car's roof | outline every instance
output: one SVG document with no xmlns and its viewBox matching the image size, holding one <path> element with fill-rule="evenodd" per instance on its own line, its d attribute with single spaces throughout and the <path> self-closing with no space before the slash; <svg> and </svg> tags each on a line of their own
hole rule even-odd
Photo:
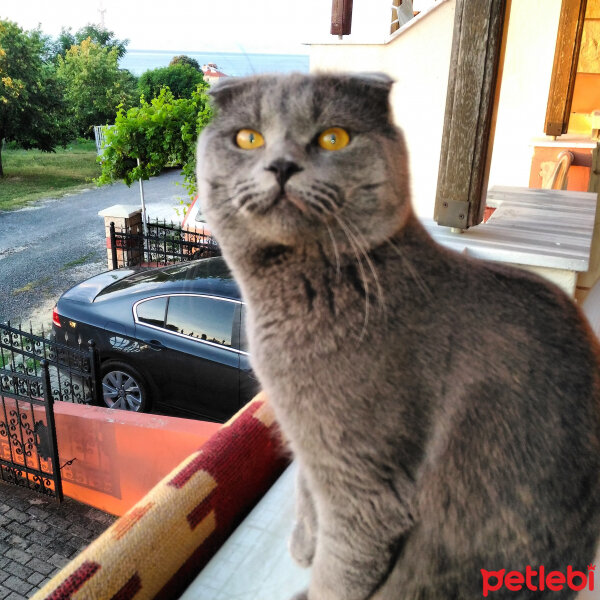
<svg viewBox="0 0 600 600">
<path fill-rule="evenodd" d="M 114 298 L 132 295 L 145 295 L 149 293 L 165 294 L 178 293 L 201 293 L 221 296 L 233 299 L 241 299 L 239 290 L 224 260 L 220 257 L 196 260 L 160 268 L 151 269 L 135 272 L 109 284 L 101 289 L 94 298 L 94 302 L 102 302 Z"/>
</svg>

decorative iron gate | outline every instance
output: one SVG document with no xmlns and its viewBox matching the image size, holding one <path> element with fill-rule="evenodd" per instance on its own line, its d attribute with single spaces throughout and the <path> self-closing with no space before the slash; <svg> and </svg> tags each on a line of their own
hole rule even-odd
<svg viewBox="0 0 600 600">
<path fill-rule="evenodd" d="M 116 228 L 113 221 L 109 226 L 109 240 L 111 252 L 112 268 L 139 266 L 163 266 L 173 263 L 221 255 L 221 251 L 216 241 L 208 231 L 203 228 L 196 228 L 192 230 L 183 230 L 179 224 L 161 222 L 152 222 L 147 224 L 146 233 L 138 232 L 133 232 L 128 228 Z"/>
<path fill-rule="evenodd" d="M 88 403 L 100 398 L 102 393 L 99 373 L 97 351 L 92 343 L 88 351 L 71 348 L 57 343 L 44 337 L 4 324 L 0 324 L 0 479 L 6 482 L 26 487 L 43 494 L 53 496 L 60 502 L 63 496 L 53 407 L 55 400 Z"/>
</svg>

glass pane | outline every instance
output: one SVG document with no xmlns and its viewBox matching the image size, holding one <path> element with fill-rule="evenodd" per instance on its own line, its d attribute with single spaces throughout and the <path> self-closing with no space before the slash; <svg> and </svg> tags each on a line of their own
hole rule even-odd
<svg viewBox="0 0 600 600">
<path fill-rule="evenodd" d="M 231 339 L 233 319 L 236 303 L 209 298 L 193 296 L 171 296 L 169 303 L 166 328 L 172 331 L 229 347 L 233 344 Z"/>
<path fill-rule="evenodd" d="M 164 297 L 149 300 L 138 304 L 136 311 L 137 317 L 140 322 L 151 325 L 162 327 L 164 326 L 164 322 L 167 298 Z"/>
</svg>

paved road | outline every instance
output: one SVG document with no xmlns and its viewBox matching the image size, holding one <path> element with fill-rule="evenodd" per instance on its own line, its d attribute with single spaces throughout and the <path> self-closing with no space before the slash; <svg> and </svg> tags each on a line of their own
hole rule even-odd
<svg viewBox="0 0 600 600">
<path fill-rule="evenodd" d="M 41 200 L 18 211 L 0 212 L 0 322 L 8 320 L 15 324 L 32 322 L 35 330 L 42 324 L 47 325 L 51 320 L 52 307 L 60 295 L 74 284 L 107 269 L 103 218 L 97 216 L 99 211 L 116 204 L 140 205 L 139 185 L 115 184 L 56 199 Z M 179 170 L 169 170 L 143 184 L 149 217 L 178 218 L 174 209 L 187 194 L 181 184 L 182 178 Z"/>
</svg>

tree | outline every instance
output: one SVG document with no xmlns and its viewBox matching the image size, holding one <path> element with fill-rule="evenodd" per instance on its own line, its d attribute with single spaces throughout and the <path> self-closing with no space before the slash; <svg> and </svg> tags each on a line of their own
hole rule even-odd
<svg viewBox="0 0 600 600">
<path fill-rule="evenodd" d="M 192 94 L 196 89 L 197 85 L 204 83 L 203 73 L 187 63 L 177 63 L 170 66 L 147 71 L 140 76 L 138 83 L 139 92 L 147 99 L 151 99 L 158 96 L 162 88 L 168 87 L 172 93 L 175 99 L 186 98 L 191 98 Z"/>
<path fill-rule="evenodd" d="M 172 58 L 169 64 L 171 66 L 178 64 L 186 64 L 192 67 L 198 71 L 201 71 L 201 68 L 198 62 L 194 59 L 185 55 L 179 55 Z"/>
<path fill-rule="evenodd" d="M 104 184 L 122 180 L 128 185 L 140 179 L 148 179 L 159 174 L 166 165 L 182 166 L 186 187 L 191 198 L 196 193 L 195 166 L 195 148 L 198 135 L 211 118 L 212 113 L 209 103 L 206 84 L 199 84 L 190 98 L 175 99 L 171 91 L 165 88 L 149 103 L 142 99 L 140 106 L 131 108 L 126 112 L 121 109 L 115 120 L 115 126 L 106 132 L 106 145 L 101 159 L 102 171 L 98 184 Z M 139 167 L 136 159 L 140 160 Z"/>
<path fill-rule="evenodd" d="M 66 53 L 72 46 L 79 45 L 88 38 L 96 44 L 109 50 L 116 49 L 119 60 L 126 54 L 126 48 L 129 43 L 128 39 L 120 40 L 114 37 L 114 32 L 92 24 L 88 24 L 80 29 L 73 34 L 70 27 L 61 29 L 61 32 L 54 44 L 54 53 L 56 56 L 60 55 L 64 57 Z"/>
<path fill-rule="evenodd" d="M 55 76 L 55 69 L 52 62 L 44 59 L 48 54 L 47 39 L 37 30 L 25 32 L 15 23 L 8 21 L 0 21 L 0 152 L 3 140 L 16 141 L 24 148 L 36 148 L 50 152 L 58 146 L 64 145 L 72 138 L 72 132 L 64 116 L 65 109 L 62 89 Z M 0 153 L 0 176 L 3 176 L 2 162 Z"/>
<path fill-rule="evenodd" d="M 119 105 L 132 106 L 138 99 L 135 78 L 129 72 L 118 68 L 118 48 L 102 47 L 88 37 L 79 44 L 71 47 L 64 56 L 58 56 L 57 73 L 58 80 L 64 85 L 69 116 L 78 135 L 92 136 L 93 126 L 113 123 Z"/>
</svg>

